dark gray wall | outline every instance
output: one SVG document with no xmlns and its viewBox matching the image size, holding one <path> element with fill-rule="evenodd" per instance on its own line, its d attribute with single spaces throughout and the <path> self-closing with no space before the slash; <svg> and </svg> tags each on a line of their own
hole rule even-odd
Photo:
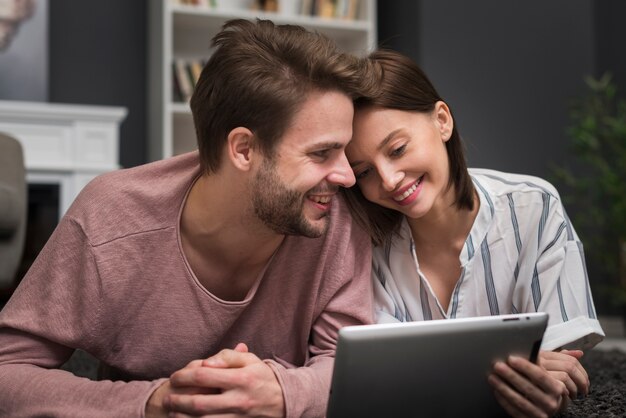
<svg viewBox="0 0 626 418">
<path fill-rule="evenodd" d="M 610 68 L 625 92 L 626 79 L 626 55 L 621 52 L 626 36 L 626 27 L 621 21 L 626 14 L 626 2 L 619 0 L 549 0 L 527 0 L 523 2 L 503 2 L 499 0 L 378 0 L 379 43 L 409 55 L 422 65 L 453 110 L 466 142 L 470 164 L 547 176 L 551 162 L 559 163 L 568 158 L 565 134 L 567 102 L 583 91 L 582 76 Z M 123 166 L 130 167 L 147 161 L 146 128 L 146 0 L 73 1 L 69 0 L 50 0 L 50 102 L 126 106 L 130 112 L 121 129 L 120 157 Z"/>
<path fill-rule="evenodd" d="M 379 47 L 392 49 L 418 60 L 420 56 L 420 33 L 419 28 L 420 6 L 419 1 L 390 1 L 378 0 L 377 5 L 378 31 Z"/>
<path fill-rule="evenodd" d="M 566 0 L 507 2 L 496 0 L 482 0 L 478 2 L 456 1 L 453 13 L 446 1 L 422 1 L 421 37 L 422 41 L 422 65 L 435 84 L 441 86 L 441 93 L 453 106 L 467 147 L 469 165 L 547 176 L 550 162 L 562 163 L 567 153 L 567 140 L 565 134 L 568 101 L 584 90 L 583 77 L 593 72 L 593 41 L 591 0 L 573 2 Z"/>
<path fill-rule="evenodd" d="M 596 33 L 595 41 L 596 49 L 596 69 L 598 74 L 608 71 L 613 74 L 614 79 L 620 88 L 621 96 L 626 98 L 626 55 L 625 51 L 626 37 L 626 25 L 624 21 L 626 18 L 626 2 L 622 0 L 604 0 L 594 2 L 594 17 Z"/>
<path fill-rule="evenodd" d="M 123 167 L 130 167 L 146 162 L 146 58 L 147 48 L 146 31 L 147 5 L 146 0 L 117 0 L 97 1 L 53 0 L 49 3 L 49 101 L 59 103 L 125 106 L 129 112 L 120 129 L 120 160 Z"/>
<path fill-rule="evenodd" d="M 457 124 L 465 141 L 470 166 L 495 168 L 501 170 L 548 176 L 550 163 L 561 163 L 567 156 L 567 140 L 564 133 L 567 122 L 567 102 L 584 90 L 583 76 L 594 71 L 594 44 L 592 0 L 571 1 L 567 0 L 529 0 L 522 2 L 503 2 L 499 0 L 466 1 L 462 0 L 421 0 L 414 25 L 410 26 L 382 24 L 395 28 L 401 40 L 403 32 L 415 35 L 412 57 L 418 61 L 453 110 Z M 386 29 L 380 36 L 394 38 Z M 399 47 L 411 50 L 406 44 Z M 387 7 L 383 1 L 379 8 Z M 401 22 L 408 19 L 403 15 Z"/>
</svg>

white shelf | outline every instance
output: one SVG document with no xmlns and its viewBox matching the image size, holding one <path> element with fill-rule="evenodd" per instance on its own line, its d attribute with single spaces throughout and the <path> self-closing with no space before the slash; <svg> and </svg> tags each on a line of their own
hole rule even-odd
<svg viewBox="0 0 626 418">
<path fill-rule="evenodd" d="M 28 183 L 60 184 L 59 217 L 64 214 L 76 196 L 87 183 L 98 175 L 119 168 L 119 127 L 127 114 L 127 108 L 117 107 L 13 101 L 0 101 L 0 131 L 15 137 L 23 147 Z"/>
<path fill-rule="evenodd" d="M 357 20 L 324 18 L 302 15 L 253 11 L 248 9 L 246 0 L 222 0 L 222 8 L 211 8 L 189 5 L 174 4 L 171 0 L 150 0 L 149 5 L 149 102 L 149 160 L 156 160 L 196 149 L 195 133 L 188 103 L 173 103 L 172 64 L 176 59 L 191 60 L 206 60 L 210 55 L 210 41 L 226 21 L 237 18 L 253 20 L 257 18 L 269 19 L 278 24 L 295 24 L 324 34 L 335 40 L 342 50 L 364 55 L 376 46 L 376 0 L 360 0 Z"/>
</svg>

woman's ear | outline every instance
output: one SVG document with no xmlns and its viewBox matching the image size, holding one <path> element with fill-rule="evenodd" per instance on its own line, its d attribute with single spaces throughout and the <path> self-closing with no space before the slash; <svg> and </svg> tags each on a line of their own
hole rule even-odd
<svg viewBox="0 0 626 418">
<path fill-rule="evenodd" d="M 442 141 L 447 142 L 450 138 L 452 134 L 454 126 L 454 122 L 449 108 L 446 103 L 442 101 L 438 101 L 435 105 L 434 113 L 436 122 L 441 135 Z"/>
<path fill-rule="evenodd" d="M 227 138 L 227 153 L 228 157 L 234 166 L 239 170 L 248 171 L 251 167 L 251 162 L 255 149 L 255 136 L 248 128 L 242 127 L 238 127 L 231 130 Z"/>
</svg>

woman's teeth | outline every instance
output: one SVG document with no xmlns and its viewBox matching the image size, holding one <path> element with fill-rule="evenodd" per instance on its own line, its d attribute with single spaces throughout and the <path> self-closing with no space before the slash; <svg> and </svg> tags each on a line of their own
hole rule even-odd
<svg viewBox="0 0 626 418">
<path fill-rule="evenodd" d="M 422 175 L 409 189 L 408 189 L 401 195 L 393 197 L 394 200 L 399 202 L 405 199 L 413 193 L 415 192 L 423 177 Z"/>
</svg>

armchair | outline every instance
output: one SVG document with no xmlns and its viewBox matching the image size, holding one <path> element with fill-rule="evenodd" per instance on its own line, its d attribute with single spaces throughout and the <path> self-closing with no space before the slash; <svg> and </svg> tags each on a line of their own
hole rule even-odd
<svg viewBox="0 0 626 418">
<path fill-rule="evenodd" d="M 21 260 L 24 247 L 27 217 L 27 186 L 23 153 L 21 144 L 13 137 L 0 133 L 0 288 L 7 287 L 12 285 Z"/>
</svg>

